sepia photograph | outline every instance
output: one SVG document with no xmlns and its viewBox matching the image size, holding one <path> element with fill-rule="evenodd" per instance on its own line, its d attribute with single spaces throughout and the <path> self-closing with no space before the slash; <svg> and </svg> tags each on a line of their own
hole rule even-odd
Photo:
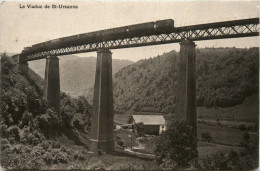
<svg viewBox="0 0 260 171">
<path fill-rule="evenodd" d="M 260 1 L 213 1 L 168 1 L 150 0 L 136 1 L 128 0 L 94 1 L 90 0 L 76 1 L 18 1 L 0 0 L 0 61 L 1 65 L 0 98 L 0 170 L 259 170 L 259 33 L 260 29 L 259 18 Z"/>
</svg>

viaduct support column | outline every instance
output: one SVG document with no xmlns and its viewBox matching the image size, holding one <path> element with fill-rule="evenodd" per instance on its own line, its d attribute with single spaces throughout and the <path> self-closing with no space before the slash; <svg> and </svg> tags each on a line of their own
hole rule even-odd
<svg viewBox="0 0 260 171">
<path fill-rule="evenodd" d="M 19 72 L 23 74 L 23 75 L 27 75 L 28 73 L 28 63 L 25 61 L 21 62 L 18 63 L 18 68 Z"/>
<path fill-rule="evenodd" d="M 14 57 L 13 58 L 14 62 L 17 63 L 18 68 L 19 72 L 23 74 L 23 75 L 27 75 L 28 73 L 28 62 L 22 59 L 23 57 L 19 55 L 18 55 Z"/>
<path fill-rule="evenodd" d="M 111 51 L 104 49 L 97 51 L 96 75 L 95 78 L 94 90 L 93 109 L 91 125 L 90 141 L 91 139 L 90 151 L 94 152 L 101 151 L 110 152 L 114 151 L 114 145 L 113 122 L 113 99 L 112 76 L 112 55 Z"/>
<path fill-rule="evenodd" d="M 178 81 L 177 97 L 176 108 L 176 114 L 175 116 L 176 120 L 185 120 L 188 124 L 192 126 L 194 130 L 194 138 L 198 137 L 197 136 L 197 118 L 196 97 L 196 62 L 195 43 L 189 40 L 183 40 L 180 44 L 180 51 Z"/>
<path fill-rule="evenodd" d="M 44 86 L 44 99 L 46 100 L 49 107 L 53 107 L 56 111 L 56 112 L 60 113 L 60 84 L 59 65 L 59 61 L 58 57 L 54 56 L 48 56 L 46 59 L 45 75 Z"/>
</svg>

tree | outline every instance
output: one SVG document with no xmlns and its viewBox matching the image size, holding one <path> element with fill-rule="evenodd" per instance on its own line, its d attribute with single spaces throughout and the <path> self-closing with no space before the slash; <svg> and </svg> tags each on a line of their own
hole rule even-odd
<svg viewBox="0 0 260 171">
<path fill-rule="evenodd" d="M 157 164 L 166 169 L 182 169 L 186 168 L 191 167 L 193 162 L 195 162 L 198 156 L 198 153 L 196 147 L 196 140 L 194 135 L 193 134 L 193 128 L 190 126 L 184 121 L 173 121 L 167 128 L 167 130 L 156 140 L 155 155 L 155 159 L 157 163 Z"/>
<path fill-rule="evenodd" d="M 144 126 L 143 122 L 141 122 L 136 124 L 135 124 L 137 132 L 139 136 L 144 136 Z"/>
<path fill-rule="evenodd" d="M 242 149 L 241 154 L 244 155 L 249 155 L 253 157 L 253 158 L 258 156 L 258 138 L 254 138 L 253 140 L 252 136 L 251 138 L 248 132 L 245 132 L 243 136 L 243 139 L 241 143 L 240 141 L 240 146 Z"/>
</svg>

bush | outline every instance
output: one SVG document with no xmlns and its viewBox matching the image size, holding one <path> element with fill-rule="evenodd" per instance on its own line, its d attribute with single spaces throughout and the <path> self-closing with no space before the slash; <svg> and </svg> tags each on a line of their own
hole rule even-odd
<svg viewBox="0 0 260 171">
<path fill-rule="evenodd" d="M 242 149 L 241 153 L 244 155 L 249 155 L 253 156 L 258 157 L 258 145 L 259 147 L 258 141 L 258 137 L 253 139 L 249 134 L 250 133 L 245 132 L 243 136 L 243 140 L 240 142 L 240 146 Z"/>
<path fill-rule="evenodd" d="M 68 161 L 68 157 L 69 151 L 68 151 L 62 146 L 57 142 L 55 141 L 46 141 L 41 144 L 40 145 L 45 152 L 43 154 L 43 158 L 44 162 L 48 165 L 62 163 L 67 163 Z"/>
<path fill-rule="evenodd" d="M 209 132 L 203 132 L 202 134 L 201 132 L 201 137 L 203 141 L 205 141 L 209 142 L 213 141 L 213 139 L 210 134 Z"/>
<path fill-rule="evenodd" d="M 158 165 L 159 165 L 163 168 L 168 169 L 182 169 L 190 167 L 193 164 L 191 163 L 197 160 L 198 154 L 196 144 L 196 137 L 195 139 L 193 128 L 183 121 L 175 121 L 170 124 L 165 132 L 156 140 L 155 155 L 155 159 Z"/>
<path fill-rule="evenodd" d="M 37 117 L 38 123 L 39 123 L 39 127 L 45 134 L 45 136 L 49 136 L 50 135 L 55 134 L 56 131 L 60 128 L 61 122 L 60 117 L 59 119 L 59 114 L 54 111 L 55 110 L 48 109 L 45 114 L 43 114 Z"/>
<path fill-rule="evenodd" d="M 73 158 L 75 159 L 73 160 L 85 161 L 86 160 L 84 156 L 76 154 L 76 156 L 75 154 Z"/>
<path fill-rule="evenodd" d="M 139 123 L 135 124 L 138 135 L 139 136 L 144 136 L 144 125 L 142 121 L 141 123 Z"/>
<path fill-rule="evenodd" d="M 202 160 L 202 169 L 205 170 L 227 170 L 229 169 L 228 164 L 228 156 L 222 151 L 220 152 L 218 152 L 212 155 L 213 156 L 208 156 Z"/>
<path fill-rule="evenodd" d="M 32 122 L 33 117 L 32 113 L 31 113 L 27 111 L 25 111 L 22 116 L 21 121 L 19 125 L 22 129 L 25 125 L 28 125 L 30 121 Z"/>
<path fill-rule="evenodd" d="M 16 126 L 12 126 L 8 128 L 6 132 L 7 134 L 8 139 L 12 139 L 19 142 L 20 140 L 19 129 L 20 128 Z"/>
<path fill-rule="evenodd" d="M 4 138 L 5 139 L 1 139 L 1 150 L 4 151 L 6 149 L 10 149 L 11 147 L 11 146 L 8 140 Z"/>
<path fill-rule="evenodd" d="M 242 131 L 246 130 L 247 129 L 245 125 L 244 124 L 240 124 L 242 125 L 239 125 L 239 129 Z"/>
<path fill-rule="evenodd" d="M 123 147 L 124 146 L 124 142 L 122 140 L 119 136 L 116 136 L 116 142 L 119 146 Z"/>
<path fill-rule="evenodd" d="M 202 158 L 200 169 L 207 170 L 252 170 L 258 168 L 258 163 L 259 165 L 258 158 L 258 148 L 259 144 L 258 143 L 258 139 L 254 140 L 250 137 L 248 133 L 245 133 L 242 141 L 240 144 L 241 150 L 242 151 L 238 152 L 231 150 L 227 153 L 226 151 L 226 153 L 222 151 L 221 152 L 217 152 L 214 154 L 203 159 Z"/>
<path fill-rule="evenodd" d="M 236 151 L 231 150 L 227 153 L 226 151 L 226 153 L 222 151 L 214 153 L 214 154 L 203 159 L 201 161 L 200 169 L 205 170 L 252 170 L 257 168 L 258 166 L 258 158 L 257 156 L 253 157 L 249 154 L 244 154 L 236 152 Z"/>
<path fill-rule="evenodd" d="M 247 129 L 250 131 L 257 131 L 258 129 L 258 124 L 256 122 L 254 125 L 250 126 L 249 125 Z"/>
</svg>

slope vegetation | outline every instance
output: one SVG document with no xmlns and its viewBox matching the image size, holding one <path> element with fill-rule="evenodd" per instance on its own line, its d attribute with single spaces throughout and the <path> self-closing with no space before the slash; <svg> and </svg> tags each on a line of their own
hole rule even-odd
<svg viewBox="0 0 260 171">
<path fill-rule="evenodd" d="M 245 98 L 253 94 L 258 93 L 258 73 L 259 63 L 258 65 L 259 48 L 242 49 L 232 48 L 206 48 L 204 49 L 197 49 L 196 53 L 197 55 L 196 63 L 197 69 L 197 105 L 207 107 L 230 107 L 242 103 Z M 177 62 L 179 54 L 172 50 L 171 52 L 152 58 L 139 61 L 120 70 L 114 75 L 114 94 L 115 108 L 118 113 L 130 110 L 136 111 L 149 112 L 174 113 L 175 109 L 177 85 L 177 73 L 178 69 Z"/>
<path fill-rule="evenodd" d="M 19 72 L 12 59 L 3 54 L 1 57 L 1 119 L 0 123 L 1 133 L 1 166 L 6 169 L 38 169 L 55 164 L 61 164 L 68 163 L 73 158 L 73 152 L 72 152 L 64 147 L 57 141 L 55 139 L 60 136 L 73 140 L 75 145 L 82 145 L 86 150 L 88 147 L 88 143 L 86 139 L 83 135 L 88 133 L 90 126 L 90 119 L 91 107 L 83 96 L 76 99 L 71 98 L 65 94 L 61 92 L 61 114 L 56 113 L 54 109 L 48 107 L 42 98 L 42 79 L 35 73 L 31 70 L 29 70 L 28 75 L 23 75 Z"/>
</svg>

